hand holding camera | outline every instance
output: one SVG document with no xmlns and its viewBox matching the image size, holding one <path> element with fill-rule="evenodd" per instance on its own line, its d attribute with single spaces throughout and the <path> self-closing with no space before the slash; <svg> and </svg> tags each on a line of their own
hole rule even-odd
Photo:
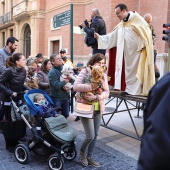
<svg viewBox="0 0 170 170">
<path fill-rule="evenodd" d="M 83 21 L 85 22 L 83 22 L 79 25 L 80 29 L 84 28 L 85 26 L 89 27 L 89 24 L 87 20 L 87 19 Z"/>
</svg>

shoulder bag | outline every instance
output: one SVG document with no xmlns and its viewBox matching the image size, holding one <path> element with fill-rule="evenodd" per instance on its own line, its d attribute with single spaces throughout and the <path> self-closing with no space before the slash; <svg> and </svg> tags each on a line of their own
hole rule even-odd
<svg viewBox="0 0 170 170">
<path fill-rule="evenodd" d="M 86 104 L 77 102 L 76 101 L 74 110 L 73 115 L 81 117 L 92 118 L 93 118 L 94 112 L 94 105 L 92 104 Z"/>
<path fill-rule="evenodd" d="M 85 38 L 84 42 L 85 42 L 88 47 L 91 46 L 95 45 L 97 42 L 96 38 L 92 37 L 88 35 L 86 35 Z"/>
</svg>

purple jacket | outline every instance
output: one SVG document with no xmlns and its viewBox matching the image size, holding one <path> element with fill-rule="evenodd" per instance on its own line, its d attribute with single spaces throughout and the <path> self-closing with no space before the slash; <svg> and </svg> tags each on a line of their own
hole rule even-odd
<svg viewBox="0 0 170 170">
<path fill-rule="evenodd" d="M 77 77 L 74 83 L 73 87 L 74 91 L 79 92 L 88 92 L 92 91 L 92 88 L 91 83 L 83 84 L 83 82 L 84 78 L 88 75 L 86 74 L 90 74 L 90 68 L 85 68 L 87 69 L 82 69 L 81 71 Z M 97 99 L 99 100 L 100 108 L 101 115 L 104 112 L 105 108 L 105 104 L 104 99 L 108 98 L 109 94 L 109 90 L 107 76 L 106 74 L 103 74 L 103 78 L 105 89 L 100 95 L 98 95 Z M 88 102 L 79 96 L 77 96 L 77 102 L 86 103 Z"/>
</svg>

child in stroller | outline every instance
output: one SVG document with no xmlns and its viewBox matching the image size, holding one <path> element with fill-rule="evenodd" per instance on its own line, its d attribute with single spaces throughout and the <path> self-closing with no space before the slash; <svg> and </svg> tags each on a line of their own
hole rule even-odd
<svg viewBox="0 0 170 170">
<path fill-rule="evenodd" d="M 74 143 L 75 137 L 76 137 L 72 128 L 68 126 L 67 121 L 63 116 L 59 114 L 57 114 L 57 118 L 53 116 L 58 112 L 53 111 L 57 108 L 52 108 L 53 104 L 52 100 L 50 98 L 43 90 L 37 89 L 32 89 L 27 92 L 24 96 L 24 98 L 28 107 L 30 111 L 34 116 L 36 121 L 36 125 L 37 125 L 42 128 L 42 133 L 34 132 L 34 130 L 23 116 L 21 116 L 24 120 L 28 127 L 34 135 L 32 139 L 28 142 L 28 146 L 23 146 L 23 144 L 19 144 L 19 146 L 17 145 L 15 149 L 15 156 L 18 162 L 22 163 L 26 163 L 27 161 L 26 157 L 28 157 L 28 153 L 27 155 L 28 150 L 42 156 L 44 154 L 39 153 L 39 151 L 42 147 L 45 152 L 44 155 L 45 156 L 52 154 L 49 158 L 48 161 L 49 168 L 53 170 L 57 163 L 58 165 L 59 163 L 58 170 L 62 169 L 63 165 L 63 161 L 60 156 L 59 152 L 63 151 L 63 157 L 67 160 L 72 160 L 76 157 L 77 153 L 75 149 L 75 145 Z M 37 101 L 38 96 L 42 98 L 45 97 L 45 100 L 41 100 L 41 103 L 46 103 L 43 101 L 47 100 L 46 101 L 52 109 L 47 109 L 47 112 L 42 112 L 39 108 L 40 105 L 38 105 L 37 102 L 35 104 L 34 101 Z M 26 155 L 24 156 L 22 154 L 23 160 L 20 156 L 21 152 L 21 148 L 23 149 L 23 153 L 21 153 Z M 57 152 L 57 154 L 54 153 Z"/>
<path fill-rule="evenodd" d="M 45 117 L 56 117 L 58 116 L 58 112 L 55 111 L 55 110 L 49 113 L 48 114 L 48 110 L 52 109 L 52 105 L 46 100 L 44 95 L 42 94 L 37 94 L 36 96 L 35 94 L 34 100 L 34 104 L 38 107 L 39 111 L 39 116 L 41 116 L 41 117 L 45 115 L 43 114 L 47 112 L 47 116 L 46 114 Z"/>
</svg>

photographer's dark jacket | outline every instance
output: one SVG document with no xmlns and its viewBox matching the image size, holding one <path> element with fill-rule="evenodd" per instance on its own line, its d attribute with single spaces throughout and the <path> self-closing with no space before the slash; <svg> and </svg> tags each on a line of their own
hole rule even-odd
<svg viewBox="0 0 170 170">
<path fill-rule="evenodd" d="M 141 148 L 138 162 L 138 166 L 137 170 L 169 170 L 170 168 L 169 157 L 170 159 L 170 109 L 169 105 L 170 91 L 170 72 L 163 77 L 154 85 L 150 91 L 145 105 L 144 114 L 144 128 L 142 137 Z"/>
<path fill-rule="evenodd" d="M 94 32 L 98 33 L 100 35 L 106 35 L 106 27 L 105 22 L 101 16 L 95 16 L 92 20 L 91 25 L 90 23 L 90 28 L 89 25 L 86 25 L 84 28 L 84 30 L 88 36 L 94 37 Z M 92 48 L 98 48 L 98 44 L 96 40 L 96 42 L 93 46 L 92 44 Z"/>
<path fill-rule="evenodd" d="M 26 70 L 23 68 L 19 68 L 14 66 L 14 67 L 7 68 L 0 76 L 0 81 L 1 101 L 8 101 L 10 96 L 14 93 L 12 92 L 16 92 L 18 93 L 26 90 L 28 89 L 24 86 L 24 82 L 26 77 Z M 20 96 L 18 94 L 17 97 L 13 98 L 15 102 L 16 101 L 19 100 Z"/>
</svg>

